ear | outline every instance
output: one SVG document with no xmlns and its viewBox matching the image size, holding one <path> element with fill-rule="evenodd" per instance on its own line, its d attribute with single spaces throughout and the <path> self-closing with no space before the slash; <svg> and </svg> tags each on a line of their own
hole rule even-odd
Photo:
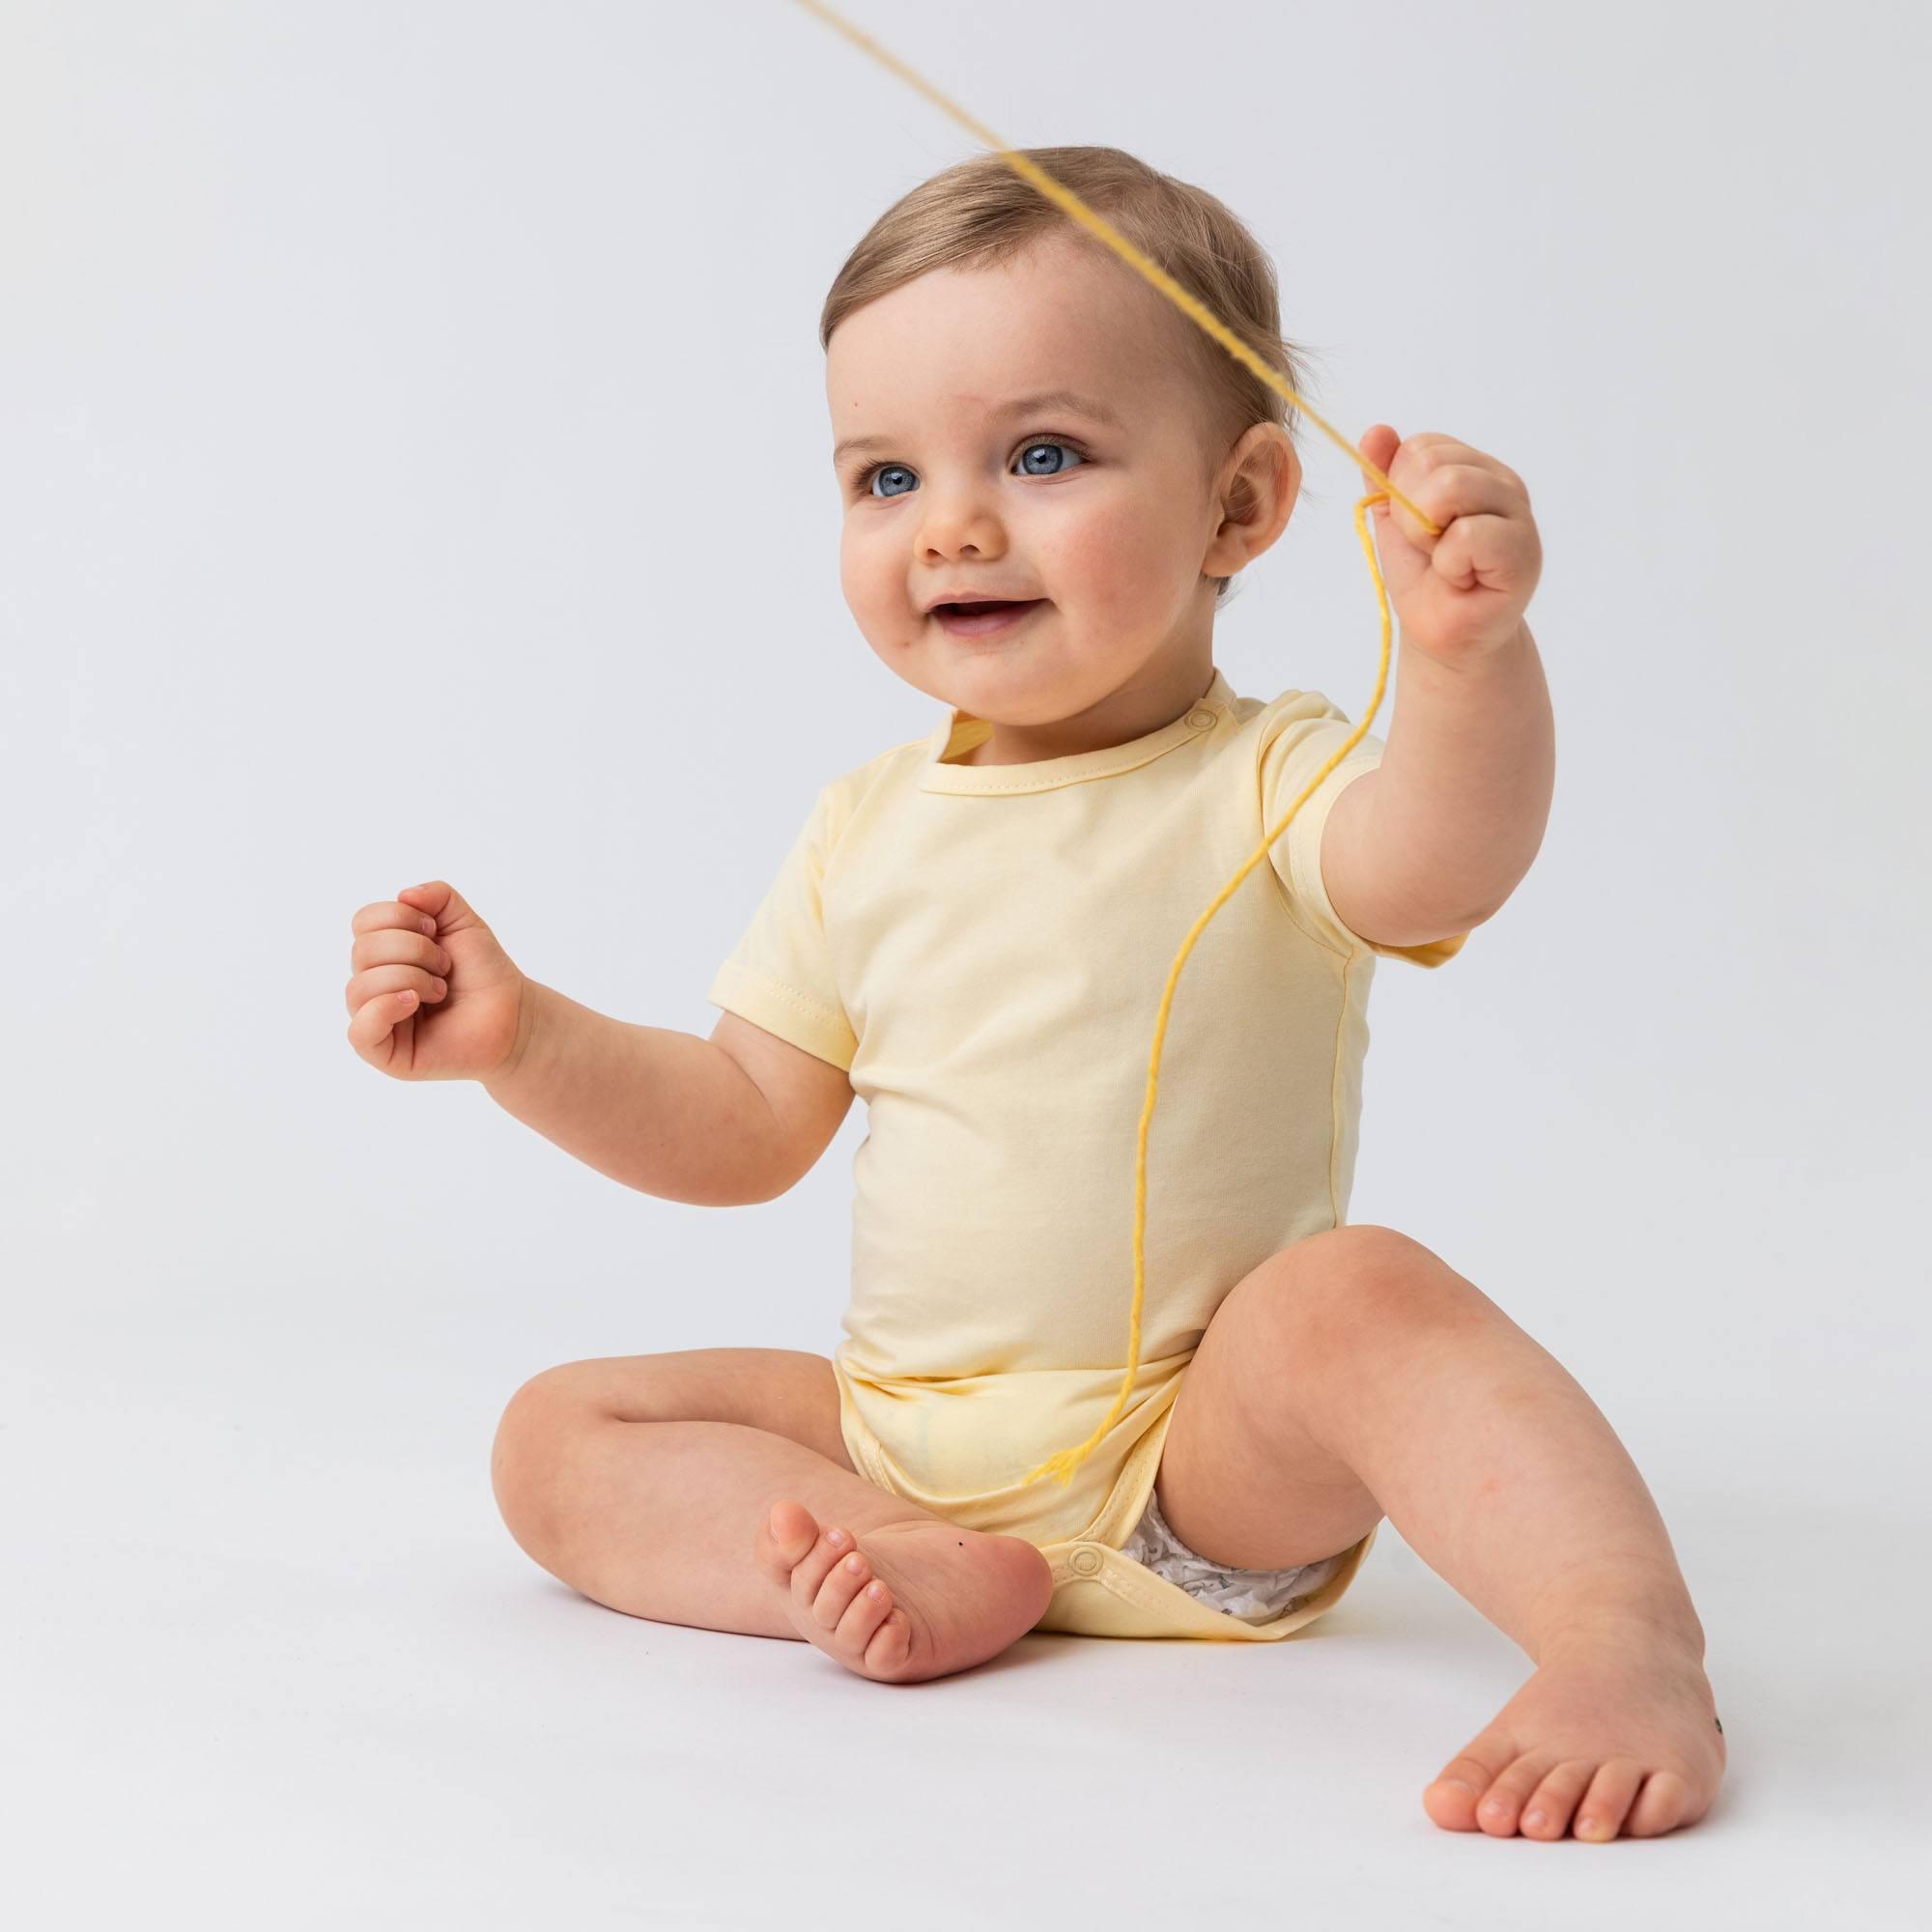
<svg viewBox="0 0 1932 1932">
<path fill-rule="evenodd" d="M 1302 472 L 1296 450 L 1283 426 L 1268 420 L 1249 427 L 1235 444 L 1216 475 L 1211 500 L 1217 520 L 1201 566 L 1204 577 L 1232 577 L 1273 545 L 1287 526 L 1298 496 Z"/>
</svg>

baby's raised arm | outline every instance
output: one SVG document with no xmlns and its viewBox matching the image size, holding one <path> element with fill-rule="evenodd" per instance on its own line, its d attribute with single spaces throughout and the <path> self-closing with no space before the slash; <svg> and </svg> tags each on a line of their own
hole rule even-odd
<svg viewBox="0 0 1932 1932">
<path fill-rule="evenodd" d="M 749 1205 L 773 1199 L 795 1179 L 793 1151 L 761 1086 L 718 1043 L 688 1033 L 622 1022 L 586 1008 L 522 974 L 467 900 L 439 880 L 361 908 L 354 917 L 348 1037 L 358 1056 L 398 1080 L 475 1079 L 501 1106 L 572 1154 L 625 1184 L 667 1199 L 706 1206 Z"/>
</svg>

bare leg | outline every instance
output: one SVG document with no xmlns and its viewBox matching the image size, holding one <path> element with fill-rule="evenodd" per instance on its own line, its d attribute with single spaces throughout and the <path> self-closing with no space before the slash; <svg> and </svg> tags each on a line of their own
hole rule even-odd
<svg viewBox="0 0 1932 1932">
<path fill-rule="evenodd" d="M 627 1421 L 539 1378 L 513 1402 L 498 1432 L 492 1470 L 499 1505 L 516 1540 L 541 1566 L 596 1601 L 635 1616 L 737 1633 L 810 1640 L 860 1675 L 910 1683 L 969 1667 L 1005 1649 L 1042 1615 L 1051 1593 L 1050 1568 L 1032 1544 L 963 1529 L 890 1494 L 800 1442 L 748 1424 L 706 1420 Z"/>
<path fill-rule="evenodd" d="M 1313 1559 L 1281 1498 L 1320 1519 L 1317 1536 L 1358 1536 L 1378 1506 L 1423 1559 L 1544 1667 L 1425 1793 L 1425 1810 L 1442 1828 L 1560 1837 L 1576 1813 L 1578 1836 L 1652 1835 L 1700 1818 L 1717 1794 L 1726 1755 L 1702 1661 L 1705 1637 L 1654 1500 L 1607 1420 L 1566 1370 L 1486 1296 L 1425 1247 L 1388 1229 L 1351 1225 L 1296 1243 L 1238 1284 L 1219 1308 L 1191 1364 L 1162 1458 L 1162 1506 L 1178 1536 L 1209 1559 L 1260 1566 Z M 1274 1547 L 1259 1552 L 1241 1540 L 1264 1521 Z"/>
</svg>

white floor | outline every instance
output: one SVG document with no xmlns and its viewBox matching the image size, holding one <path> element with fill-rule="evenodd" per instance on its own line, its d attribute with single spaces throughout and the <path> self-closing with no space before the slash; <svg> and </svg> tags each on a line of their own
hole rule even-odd
<svg viewBox="0 0 1932 1932">
<path fill-rule="evenodd" d="M 505 1372 L 506 1338 L 438 1298 L 298 1322 L 263 1299 L 252 1320 L 181 1294 L 149 1317 L 45 1327 L 5 1364 L 7 1737 L 0 1888 L 13 1925 L 346 1928 L 1181 1925 L 1226 1915 L 1277 1925 L 1460 1926 L 1919 1926 L 1925 1789 L 1924 1525 L 1886 1515 L 1884 1483 L 1790 1456 L 1789 1436 L 1748 1440 L 1721 1400 L 1647 1443 L 1658 1493 L 1704 1617 L 1733 1771 L 1705 1823 L 1662 1840 L 1546 1844 L 1441 1833 L 1421 1812 L 1420 1789 L 1528 1674 L 1525 1660 L 1386 1528 L 1350 1598 L 1304 1637 L 1272 1647 L 1030 1637 L 979 1670 L 915 1688 L 870 1686 L 805 1645 L 659 1625 L 598 1607 L 533 1567 L 496 1519 L 486 1463 L 497 1414 L 531 1360 Z"/>
</svg>

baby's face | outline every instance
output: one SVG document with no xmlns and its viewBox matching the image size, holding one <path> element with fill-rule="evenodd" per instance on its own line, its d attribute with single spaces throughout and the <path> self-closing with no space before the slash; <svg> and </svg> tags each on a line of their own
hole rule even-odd
<svg viewBox="0 0 1932 1932">
<path fill-rule="evenodd" d="M 827 350 L 827 387 L 842 517 L 841 589 L 869 645 L 895 672 L 923 691 L 982 718 L 1024 727 L 1072 717 L 1126 687 L 1151 688 L 1188 666 L 1210 667 L 1214 578 L 1235 572 L 1285 526 L 1299 475 L 1292 445 L 1277 425 L 1259 425 L 1229 449 L 1208 449 L 1207 407 L 1178 337 L 1196 327 L 1134 271 L 1074 237 L 1054 236 L 998 270 L 936 270 L 853 312 L 837 327 Z M 1230 537 L 1220 489 L 1229 470 L 1273 438 L 1278 513 Z M 933 600 L 961 591 L 1043 602 L 1000 639 L 954 636 L 928 612 Z M 1099 407 L 1100 419 L 1063 401 L 1013 406 L 1050 391 L 1072 391 Z"/>
</svg>

